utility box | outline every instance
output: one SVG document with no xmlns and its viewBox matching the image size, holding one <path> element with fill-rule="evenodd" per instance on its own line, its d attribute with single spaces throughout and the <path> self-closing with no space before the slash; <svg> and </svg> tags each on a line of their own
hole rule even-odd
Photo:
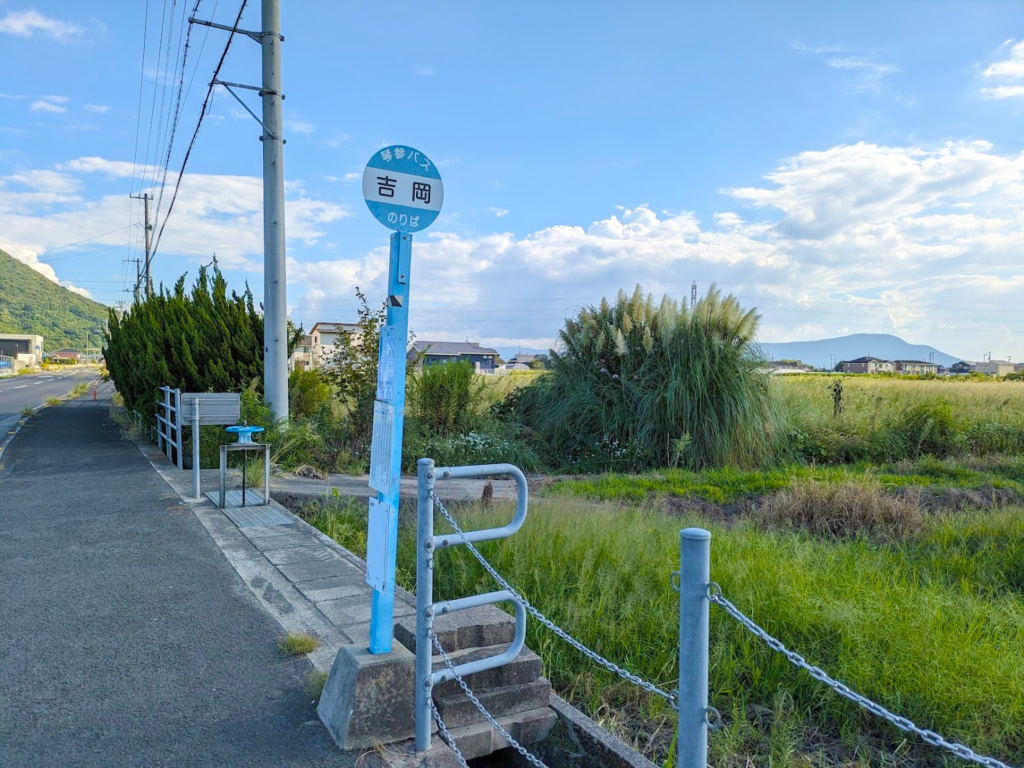
<svg viewBox="0 0 1024 768">
<path fill-rule="evenodd" d="M 238 423 L 240 419 L 240 395 L 236 393 L 181 393 L 181 403 L 180 424 L 192 426 L 195 420 L 194 413 L 197 401 L 199 404 L 198 422 L 200 426 L 215 425 L 232 425 Z"/>
</svg>

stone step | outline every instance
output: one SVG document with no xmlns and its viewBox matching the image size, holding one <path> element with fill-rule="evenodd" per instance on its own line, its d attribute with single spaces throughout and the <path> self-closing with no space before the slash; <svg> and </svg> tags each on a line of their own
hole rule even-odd
<svg viewBox="0 0 1024 768">
<path fill-rule="evenodd" d="M 448 652 L 478 647 L 493 646 L 511 643 L 515 635 L 515 619 L 494 605 L 487 605 L 476 608 L 436 617 L 433 623 L 433 628 L 442 645 Z M 396 618 L 394 629 L 396 639 L 415 654 L 416 638 L 416 615 Z"/>
<path fill-rule="evenodd" d="M 551 695 L 550 683 L 542 677 L 526 684 L 484 689 L 473 692 L 491 715 L 498 718 L 549 706 Z M 450 729 L 483 722 L 485 718 L 460 688 L 457 692 L 434 696 L 435 704 L 442 719 Z"/>
<path fill-rule="evenodd" d="M 468 675 L 464 678 L 468 686 L 477 694 L 489 689 L 525 685 L 535 681 L 542 676 L 543 671 L 540 657 L 525 646 L 513 661 L 502 666 Z M 507 646 L 470 648 L 448 653 L 451 663 L 456 666 L 460 664 L 501 654 Z M 434 696 L 446 696 L 455 692 L 463 693 L 457 681 L 453 680 L 434 687 Z M 432 667 L 435 671 L 446 667 L 440 656 L 434 656 Z"/>
<path fill-rule="evenodd" d="M 501 726 L 524 747 L 542 740 L 548 736 L 558 719 L 557 713 L 548 706 L 496 719 Z M 491 754 L 509 746 L 506 742 L 489 723 L 484 722 L 451 729 L 451 733 L 464 757 L 469 760 Z"/>
</svg>

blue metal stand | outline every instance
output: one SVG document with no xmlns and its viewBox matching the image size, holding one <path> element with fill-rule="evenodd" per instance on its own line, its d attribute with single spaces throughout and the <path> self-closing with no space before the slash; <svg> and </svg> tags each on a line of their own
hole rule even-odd
<svg viewBox="0 0 1024 768">
<path fill-rule="evenodd" d="M 396 559 L 406 379 L 406 348 L 408 336 L 408 316 L 412 234 L 394 231 L 391 238 L 386 324 L 382 335 L 378 373 L 378 403 L 394 406 L 389 434 L 379 434 L 383 443 L 378 443 L 378 433 L 388 425 L 378 423 L 378 413 L 374 418 L 374 452 L 390 445 L 390 473 L 387 493 L 378 489 L 376 509 L 371 508 L 371 515 L 387 515 L 386 553 L 379 550 L 367 552 L 368 570 L 374 569 L 370 558 L 386 557 L 386 584 L 383 590 L 377 588 L 373 591 L 369 649 L 371 654 L 390 653 L 392 646 Z M 369 519 L 369 528 L 384 522 Z M 393 360 L 393 374 L 388 370 Z"/>
</svg>

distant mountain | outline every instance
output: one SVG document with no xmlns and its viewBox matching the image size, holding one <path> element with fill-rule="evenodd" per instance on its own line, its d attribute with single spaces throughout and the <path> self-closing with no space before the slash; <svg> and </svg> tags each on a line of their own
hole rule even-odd
<svg viewBox="0 0 1024 768">
<path fill-rule="evenodd" d="M 872 356 L 888 360 L 900 359 L 933 362 L 947 367 L 962 359 L 940 351 L 930 346 L 911 344 L 894 335 L 884 334 L 854 334 L 836 338 L 811 341 L 776 343 L 764 343 L 760 345 L 763 352 L 773 360 L 792 359 L 800 360 L 817 368 L 829 368 L 843 360 L 849 360 L 864 356 Z"/>
<path fill-rule="evenodd" d="M 108 315 L 108 307 L 77 294 L 55 283 L 0 249 L 0 333 L 29 333 L 44 336 L 44 350 L 55 350 L 63 348 L 83 349 L 88 335 L 89 346 L 100 346 L 102 330 Z"/>
</svg>

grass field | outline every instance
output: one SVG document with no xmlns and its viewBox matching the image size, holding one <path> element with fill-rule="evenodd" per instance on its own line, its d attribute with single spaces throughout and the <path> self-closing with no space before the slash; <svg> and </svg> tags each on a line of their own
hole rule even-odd
<svg viewBox="0 0 1024 768">
<path fill-rule="evenodd" d="M 912 380 L 863 376 L 842 377 L 841 413 L 835 414 L 833 395 L 829 388 L 836 376 L 777 376 L 773 383 L 785 407 L 791 434 L 791 446 L 801 458 L 837 463 L 859 460 L 883 461 L 922 455 L 1024 453 L 1024 382 L 962 379 Z"/>
<path fill-rule="evenodd" d="M 911 535 L 881 544 L 867 536 L 840 539 L 766 528 L 750 519 L 727 525 L 695 517 L 678 518 L 640 509 L 562 497 L 536 500 L 525 527 L 513 537 L 481 548 L 499 570 L 545 613 L 591 647 L 629 669 L 671 689 L 676 674 L 677 606 L 667 578 L 678 565 L 678 529 L 694 523 L 712 530 L 712 575 L 729 599 L 783 641 L 859 691 L 925 726 L 1014 764 L 1024 762 L 1024 516 L 1018 508 L 927 517 Z M 711 701 L 722 713 L 726 727 L 711 736 L 713 766 L 952 765 L 932 747 L 922 746 L 821 687 L 713 606 L 711 636 Z M 675 723 L 660 701 L 604 673 L 532 620 L 527 643 L 544 658 L 545 672 L 559 692 L 658 762 L 667 756 Z M 485 573 L 463 551 L 438 553 L 436 596 L 442 600 L 494 589 Z M 336 501 L 329 509 L 308 509 L 308 520 L 356 552 L 365 551 L 365 513 L 361 505 Z M 486 527 L 511 516 L 511 507 L 499 505 L 490 511 L 466 507 L 455 512 L 466 528 Z M 399 580 L 406 589 L 414 588 L 412 530 L 400 531 Z"/>
</svg>

